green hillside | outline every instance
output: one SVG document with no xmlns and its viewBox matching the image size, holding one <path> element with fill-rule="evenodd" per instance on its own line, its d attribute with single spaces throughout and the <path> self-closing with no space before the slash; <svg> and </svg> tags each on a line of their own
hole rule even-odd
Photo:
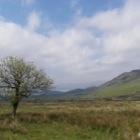
<svg viewBox="0 0 140 140">
<path fill-rule="evenodd" d="M 107 82 L 101 86 L 95 91 L 91 92 L 84 97 L 89 98 L 107 98 L 120 96 L 127 95 L 135 95 L 140 93 L 140 70 L 133 70 L 135 71 L 130 71 L 132 72 L 122 74 L 112 80 L 108 82 Z"/>
</svg>

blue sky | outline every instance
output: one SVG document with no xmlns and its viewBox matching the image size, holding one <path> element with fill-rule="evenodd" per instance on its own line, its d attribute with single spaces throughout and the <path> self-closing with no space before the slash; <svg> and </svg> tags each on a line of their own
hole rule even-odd
<svg viewBox="0 0 140 140">
<path fill-rule="evenodd" d="M 96 85 L 99 85 L 111 79 L 125 71 L 129 71 L 133 69 L 139 69 L 140 67 L 139 60 L 140 62 L 140 39 L 139 35 L 140 29 L 140 0 L 13 0 L 0 0 L 0 47 L 1 51 L 0 53 L 1 57 L 12 55 L 23 57 L 28 61 L 32 61 L 39 67 L 43 68 L 46 72 L 55 82 L 55 89 L 66 90 L 77 88 L 83 88 Z"/>
<path fill-rule="evenodd" d="M 10 20 L 23 25 L 26 23 L 26 17 L 28 16 L 29 12 L 36 11 L 43 15 L 44 16 L 48 17 L 53 23 L 57 25 L 62 24 L 62 25 L 70 22 L 78 11 L 80 11 L 82 16 L 91 16 L 95 14 L 99 11 L 106 11 L 104 10 L 120 7 L 123 5 L 123 0 L 79 0 L 13 0 L 15 1 L 9 0 L 1 0 L 0 3 L 0 10 L 1 16 L 5 17 L 8 20 Z"/>
</svg>

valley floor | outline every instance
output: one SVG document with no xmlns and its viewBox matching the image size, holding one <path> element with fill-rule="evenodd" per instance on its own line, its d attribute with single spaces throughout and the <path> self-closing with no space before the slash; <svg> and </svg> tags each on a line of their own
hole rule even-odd
<svg viewBox="0 0 140 140">
<path fill-rule="evenodd" d="M 11 117 L 11 106 L 4 104 L 0 106 L 0 140 L 48 140 L 107 140 L 138 140 L 138 134 L 140 131 L 140 109 L 139 111 L 140 105 L 140 101 L 126 101 L 122 102 L 118 101 L 117 102 L 113 101 L 95 102 L 70 102 L 60 102 L 36 103 L 23 103 L 19 106 L 16 119 Z"/>
</svg>

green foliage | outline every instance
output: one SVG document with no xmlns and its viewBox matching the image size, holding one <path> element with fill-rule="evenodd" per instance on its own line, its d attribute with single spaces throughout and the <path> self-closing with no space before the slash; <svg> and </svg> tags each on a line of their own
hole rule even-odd
<svg viewBox="0 0 140 140">
<path fill-rule="evenodd" d="M 15 89 L 16 95 L 20 94 L 22 96 L 28 96 L 32 93 L 36 92 L 39 90 L 44 90 L 49 88 L 52 84 L 52 80 L 48 77 L 46 75 L 42 69 L 37 69 L 35 65 L 34 64 L 30 62 L 26 62 L 23 58 L 12 57 L 8 57 L 3 59 L 0 61 L 0 80 L 2 87 L 6 87 L 8 88 Z"/>
<path fill-rule="evenodd" d="M 9 98 L 11 105 L 15 104 L 16 103 L 20 102 L 20 101 L 22 97 L 20 94 L 16 96 L 17 95 L 11 94 Z"/>
<path fill-rule="evenodd" d="M 0 64 L 0 89 L 4 90 L 4 91 L 0 93 L 1 95 L 10 97 L 10 101 L 13 106 L 13 112 L 14 116 L 16 114 L 16 110 L 20 101 L 22 97 L 27 97 L 34 93 L 35 93 L 41 90 L 44 90 L 49 89 L 53 82 L 45 73 L 42 69 L 37 69 L 35 65 L 31 62 L 27 62 L 22 58 L 15 57 L 9 56 L 11 57 L 8 57 L 1 59 Z"/>
</svg>

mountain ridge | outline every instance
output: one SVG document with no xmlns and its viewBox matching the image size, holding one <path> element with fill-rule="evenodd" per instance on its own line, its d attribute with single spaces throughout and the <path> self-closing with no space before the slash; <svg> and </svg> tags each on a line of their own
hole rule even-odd
<svg viewBox="0 0 140 140">
<path fill-rule="evenodd" d="M 99 86 L 97 90 L 89 93 L 84 97 L 89 98 L 106 98 L 123 96 L 132 95 L 132 96 L 136 94 L 139 94 L 140 92 L 140 70 L 133 70 L 129 72 L 125 72 L 116 77 L 109 81 L 105 83 L 100 86 Z"/>
<path fill-rule="evenodd" d="M 139 77 L 140 79 L 140 70 L 133 70 L 129 72 L 125 72 L 116 77 L 111 80 L 107 82 L 100 86 L 104 86 L 109 85 L 107 86 L 111 85 L 116 84 L 118 82 L 119 85 L 120 84 L 126 83 L 138 78 Z M 119 81 L 117 80 L 121 80 L 122 81 L 117 82 Z"/>
</svg>

